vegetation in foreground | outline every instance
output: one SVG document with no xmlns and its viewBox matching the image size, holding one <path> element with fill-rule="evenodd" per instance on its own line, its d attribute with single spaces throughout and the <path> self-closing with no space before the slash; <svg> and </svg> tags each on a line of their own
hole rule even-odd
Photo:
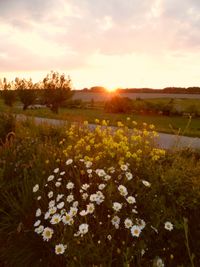
<svg viewBox="0 0 200 267">
<path fill-rule="evenodd" d="M 142 136 L 135 127 L 135 135 L 130 135 L 128 128 L 121 123 L 118 130 L 112 130 L 106 126 L 106 121 L 95 121 L 98 125 L 93 131 L 89 130 L 86 122 L 79 126 L 72 125 L 65 129 L 46 126 L 36 126 L 30 121 L 26 121 L 20 124 L 16 123 L 9 118 L 1 117 L 1 126 L 8 118 L 10 127 L 6 128 L 3 136 L 4 140 L 0 148 L 0 198 L 1 202 L 0 215 L 0 256 L 1 266 L 9 267 L 14 266 L 106 266 L 177 266 L 182 267 L 199 266 L 200 262 L 200 231 L 199 227 L 200 223 L 198 214 L 200 205 L 200 168 L 199 155 L 191 151 L 167 151 L 156 149 L 154 142 L 155 131 L 153 125 L 143 124 Z M 13 132 L 5 138 L 6 131 Z"/>
</svg>

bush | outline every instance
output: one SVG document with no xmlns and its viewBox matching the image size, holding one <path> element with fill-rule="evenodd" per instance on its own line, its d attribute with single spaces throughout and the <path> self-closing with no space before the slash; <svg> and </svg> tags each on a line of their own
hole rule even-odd
<svg viewBox="0 0 200 267">
<path fill-rule="evenodd" d="M 132 104 L 132 100 L 126 97 L 122 97 L 116 96 L 112 98 L 110 99 L 112 100 L 107 101 L 105 105 L 105 110 L 106 112 L 115 113 L 129 113 L 131 112 L 133 108 Z"/>
<path fill-rule="evenodd" d="M 68 100 L 64 105 L 64 107 L 72 109 L 75 108 L 83 108 L 85 107 L 85 103 L 80 99 L 76 99 L 72 100 Z"/>
</svg>

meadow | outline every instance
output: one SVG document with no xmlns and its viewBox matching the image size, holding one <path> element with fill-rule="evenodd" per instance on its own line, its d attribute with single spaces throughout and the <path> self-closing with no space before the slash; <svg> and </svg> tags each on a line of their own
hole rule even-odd
<svg viewBox="0 0 200 267">
<path fill-rule="evenodd" d="M 110 124 L 116 126 L 118 121 L 122 121 L 123 123 L 127 123 L 127 117 L 130 118 L 130 121 L 136 121 L 141 128 L 144 121 L 149 124 L 154 124 L 158 132 L 162 132 L 166 133 L 183 135 L 196 137 L 200 137 L 200 118 L 191 116 L 191 120 L 189 115 L 184 116 L 175 114 L 175 115 L 170 116 L 147 113 L 140 114 L 131 112 L 132 113 L 110 113 L 106 112 L 104 108 L 105 102 L 91 102 L 83 102 L 75 108 L 61 107 L 58 114 L 53 113 L 46 107 L 38 109 L 29 109 L 23 112 L 20 102 L 16 102 L 12 108 L 8 107 L 0 99 L 0 112 L 10 112 L 18 114 L 23 114 L 29 116 L 37 117 L 50 118 L 64 120 L 71 122 L 82 122 L 86 120 L 90 123 L 94 123 L 95 119 L 104 120 L 102 119 L 109 120 Z M 200 99 L 174 99 L 174 106 L 181 112 L 187 111 L 195 108 L 200 113 Z M 150 104 L 163 106 L 167 104 L 170 100 L 170 98 L 163 98 L 159 99 L 147 99 Z M 137 101 L 141 105 L 141 100 Z M 131 123 L 128 127 L 132 127 Z"/>
<path fill-rule="evenodd" d="M 66 266 L 73 267 L 77 266 L 102 267 L 161 267 L 165 266 L 174 267 L 200 266 L 200 231 L 199 227 L 200 185 L 200 167 L 199 154 L 189 150 L 167 151 L 155 148 L 154 139 L 157 134 L 154 125 L 143 124 L 138 130 L 136 123 L 131 136 L 126 125 L 118 123 L 119 128 L 114 130 L 110 128 L 106 120 L 95 121 L 96 126 L 91 132 L 86 121 L 77 125 L 69 125 L 64 128 L 45 125 L 35 125 L 32 120 L 17 122 L 13 116 L 8 114 L 0 114 L 0 136 L 1 140 L 0 155 L 0 266 L 7 267 L 20 267 L 25 266 L 40 267 Z"/>
</svg>

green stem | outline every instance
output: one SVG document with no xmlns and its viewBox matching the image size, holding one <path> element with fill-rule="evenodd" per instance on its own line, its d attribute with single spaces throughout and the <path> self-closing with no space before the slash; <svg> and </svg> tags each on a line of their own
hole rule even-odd
<svg viewBox="0 0 200 267">
<path fill-rule="evenodd" d="M 184 222 L 184 229 L 186 241 L 185 243 L 188 253 L 190 259 L 191 267 L 195 267 L 194 262 L 194 257 L 195 257 L 193 253 L 192 254 L 190 248 L 189 244 L 188 231 L 188 220 L 187 218 L 183 218 Z"/>
</svg>

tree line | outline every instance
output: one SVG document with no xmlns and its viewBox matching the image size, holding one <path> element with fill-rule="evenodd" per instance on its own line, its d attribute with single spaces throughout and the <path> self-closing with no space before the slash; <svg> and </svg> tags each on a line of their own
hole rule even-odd
<svg viewBox="0 0 200 267">
<path fill-rule="evenodd" d="M 51 109 L 54 113 L 58 113 L 58 109 L 70 98 L 71 98 L 73 94 L 72 89 L 72 83 L 70 77 L 66 77 L 65 74 L 61 74 L 53 71 L 46 75 L 46 76 L 41 82 L 33 83 L 32 79 L 27 80 L 25 79 L 15 78 L 15 80 L 10 82 L 5 78 L 3 80 L 0 85 L 1 89 L 1 96 L 3 99 L 5 104 L 12 107 L 16 100 L 19 99 L 23 105 L 23 110 L 26 110 L 29 106 L 39 103 L 37 104 L 45 105 Z"/>
</svg>

